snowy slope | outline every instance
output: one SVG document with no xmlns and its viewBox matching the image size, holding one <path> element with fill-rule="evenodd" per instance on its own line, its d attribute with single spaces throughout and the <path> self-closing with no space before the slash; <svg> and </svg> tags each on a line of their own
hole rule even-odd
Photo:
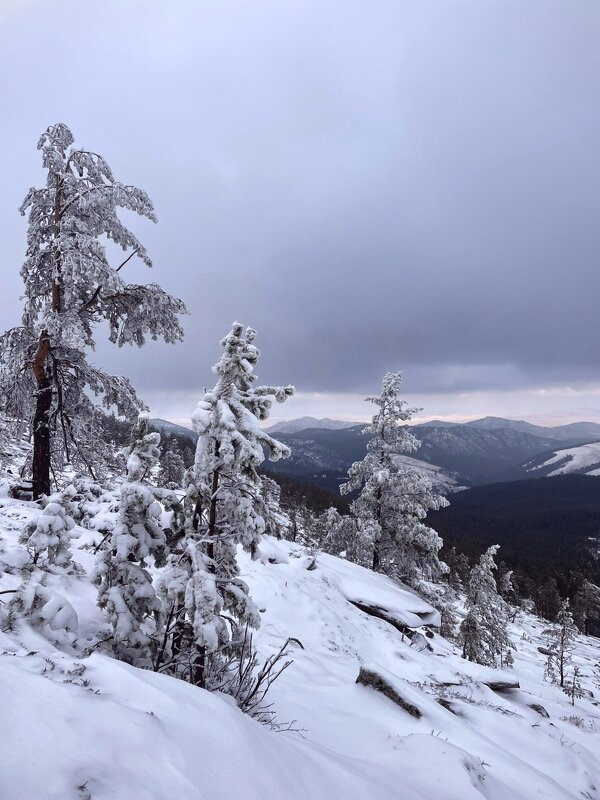
<svg viewBox="0 0 600 800">
<path fill-rule="evenodd" d="M 543 471 L 546 478 L 564 474 L 576 473 L 600 476 L 600 442 L 595 442 L 574 447 L 558 450 L 539 464 L 532 462 L 524 466 L 527 472 Z"/>
<path fill-rule="evenodd" d="M 70 599 L 80 618 L 76 641 L 55 646 L 29 628 L 0 634 L 0 705 L 4 716 L 0 734 L 1 800 L 174 800 L 271 800 L 398 800 L 495 800 L 600 798 L 600 765 L 598 761 L 599 708 L 589 699 L 577 700 L 574 709 L 560 689 L 543 682 L 543 657 L 537 652 L 543 623 L 526 616 L 511 632 L 519 648 L 514 669 L 506 675 L 462 661 L 453 647 L 437 635 L 428 640 L 434 650 L 418 652 L 396 627 L 361 610 L 356 604 L 377 605 L 400 624 L 436 623 L 436 613 L 427 603 L 388 579 L 328 555 L 319 555 L 314 569 L 310 553 L 296 544 L 266 539 L 261 562 L 241 556 L 242 573 L 263 613 L 263 626 L 255 638 L 263 655 L 272 654 L 291 635 L 302 644 L 291 644 L 294 662 L 270 690 L 280 722 L 294 721 L 303 733 L 275 733 L 241 714 L 228 700 L 167 677 L 132 668 L 97 653 L 78 659 L 73 650 L 92 640 L 101 620 L 93 588 L 84 576 L 68 578 L 59 589 Z M 0 499 L 1 562 L 21 564 L 25 553 L 15 540 L 25 521 L 40 513 L 32 504 Z M 380 671 L 423 716 L 418 720 L 373 689 L 355 683 L 361 665 Z M 579 638 L 576 658 L 586 688 L 592 689 L 591 668 L 599 660 L 598 640 Z M 522 688 L 499 693 L 484 684 L 500 678 L 518 679 Z M 86 572 L 91 568 L 94 556 L 80 549 L 75 556 Z M 16 575 L 2 574 L 0 591 L 15 587 Z M 81 544 L 98 535 L 78 528 Z M 532 702 L 545 706 L 549 719 L 530 708 Z"/>
<path fill-rule="evenodd" d="M 410 456 L 399 455 L 394 457 L 397 463 L 416 470 L 427 477 L 438 491 L 445 493 L 463 490 L 468 487 L 460 484 L 457 473 L 450 472 L 441 467 Z"/>
</svg>

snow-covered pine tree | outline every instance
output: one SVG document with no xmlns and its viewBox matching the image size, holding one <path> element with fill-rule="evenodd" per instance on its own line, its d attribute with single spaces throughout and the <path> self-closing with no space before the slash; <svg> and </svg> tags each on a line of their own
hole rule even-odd
<svg viewBox="0 0 600 800">
<path fill-rule="evenodd" d="M 44 504 L 43 512 L 36 520 L 25 527 L 20 537 L 20 543 L 25 545 L 32 555 L 33 564 L 43 564 L 49 566 L 68 567 L 71 562 L 71 551 L 70 547 L 71 533 L 75 523 L 70 513 L 70 502 L 75 492 L 74 487 L 70 486 L 62 493 L 56 493 L 47 498 Z"/>
<path fill-rule="evenodd" d="M 182 486 L 185 470 L 185 466 L 182 454 L 177 440 L 173 438 L 163 450 L 161 461 L 161 467 L 159 480 L 162 485 L 169 489 L 176 489 Z"/>
<path fill-rule="evenodd" d="M 563 690 L 571 700 L 572 707 L 575 703 L 575 700 L 583 697 L 583 690 L 580 679 L 580 671 L 578 666 L 574 666 L 571 677 L 567 683 Z"/>
<path fill-rule="evenodd" d="M 159 461 L 160 433 L 148 431 L 148 414 L 141 414 L 132 432 L 132 440 L 126 451 L 127 461 L 127 477 L 121 486 L 119 520 L 112 533 L 109 545 L 99 554 L 95 575 L 98 586 L 98 605 L 106 611 L 111 630 L 114 653 L 122 660 L 141 666 L 151 667 L 154 621 L 158 616 L 160 607 L 147 566 L 150 557 L 159 568 L 166 562 L 166 537 L 159 523 L 161 508 L 152 489 L 145 480 Z"/>
<path fill-rule="evenodd" d="M 363 432 L 371 436 L 364 459 L 353 464 L 349 471 L 349 481 L 341 486 L 342 493 L 360 492 L 350 508 L 358 523 L 358 535 L 364 539 L 370 550 L 369 566 L 374 570 L 385 572 L 416 587 L 424 580 L 437 578 L 445 569 L 437 556 L 443 542 L 437 533 L 423 522 L 429 510 L 440 509 L 448 504 L 446 499 L 434 491 L 430 480 L 414 468 L 402 464 L 397 457 L 414 451 L 420 446 L 418 441 L 405 425 L 418 409 L 408 408 L 405 401 L 399 398 L 403 373 L 388 373 L 384 376 L 380 395 L 366 398 L 379 409 Z"/>
<path fill-rule="evenodd" d="M 156 221 L 150 198 L 141 190 L 116 181 L 105 159 L 93 152 L 75 148 L 72 132 L 61 123 L 49 127 L 37 142 L 47 174 L 46 186 L 29 191 L 20 209 L 22 214 L 29 212 L 26 259 L 21 270 L 25 300 L 21 325 L 5 333 L 0 342 L 0 394 L 4 411 L 12 418 L 30 423 L 34 441 L 32 470 L 34 498 L 50 492 L 50 460 L 79 462 L 93 473 L 89 447 L 102 405 L 132 418 L 142 406 L 127 378 L 109 376 L 88 362 L 87 352 L 94 349 L 94 330 L 100 321 L 108 324 L 110 341 L 118 345 L 133 343 L 142 346 L 147 336 L 175 343 L 183 337 L 178 315 L 185 312 L 184 303 L 163 291 L 157 284 L 139 285 L 125 283 L 121 274 L 128 261 L 136 255 L 149 267 L 152 263 L 142 243 L 118 220 L 117 209 L 124 208 Z M 103 240 L 107 239 L 125 252 L 125 258 L 113 266 Z"/>
<path fill-rule="evenodd" d="M 467 614 L 460 627 L 460 634 L 463 647 L 463 657 L 484 665 L 496 666 L 498 658 L 503 667 L 508 652 L 513 648 L 507 633 L 508 611 L 507 605 L 498 592 L 494 572 L 496 568 L 494 557 L 500 547 L 494 544 L 485 551 L 471 571 L 467 591 Z"/>
<path fill-rule="evenodd" d="M 217 384 L 199 403 L 192 420 L 198 439 L 194 466 L 189 473 L 185 535 L 180 546 L 171 556 L 160 585 L 160 591 L 167 608 L 163 646 L 154 666 L 159 670 L 166 659 L 171 663 L 170 670 L 198 685 L 213 688 L 223 685 L 223 663 L 235 656 L 236 648 L 243 646 L 245 627 L 258 627 L 260 618 L 246 585 L 239 577 L 236 553 L 238 544 L 255 556 L 262 535 L 268 528 L 268 507 L 264 500 L 258 468 L 264 459 L 264 447 L 272 460 L 289 456 L 289 449 L 260 428 L 260 422 L 267 418 L 273 401 L 283 402 L 293 394 L 293 387 L 254 386 L 254 370 L 260 354 L 254 343 L 256 332 L 235 322 L 230 332 L 222 341 L 223 354 L 213 369 L 217 376 Z"/>
<path fill-rule="evenodd" d="M 554 683 L 558 682 L 560 686 L 564 688 L 567 667 L 571 664 L 571 656 L 574 642 L 578 633 L 570 608 L 569 599 L 561 601 L 560 608 L 554 625 L 544 630 L 542 634 L 548 637 L 547 647 L 548 653 L 545 676 Z"/>
</svg>

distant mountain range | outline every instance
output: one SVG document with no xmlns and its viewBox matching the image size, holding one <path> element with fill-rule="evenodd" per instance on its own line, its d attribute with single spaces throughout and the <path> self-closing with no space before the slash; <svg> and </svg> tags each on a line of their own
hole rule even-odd
<svg viewBox="0 0 600 800">
<path fill-rule="evenodd" d="M 556 427 L 542 427 L 520 420 L 487 417 L 465 423 L 452 423 L 433 421 L 410 427 L 422 444 L 417 452 L 403 459 L 430 475 L 438 486 L 448 491 L 461 487 L 571 473 L 600 474 L 600 425 L 592 422 L 578 422 Z M 348 467 L 365 456 L 368 437 L 362 433 L 365 426 L 339 420 L 304 417 L 279 423 L 267 429 L 291 448 L 291 458 L 268 464 L 269 471 L 283 473 L 337 492 L 340 483 L 346 479 Z M 196 435 L 192 430 L 161 419 L 152 419 L 150 425 L 164 437 L 175 435 L 195 443 Z"/>
<path fill-rule="evenodd" d="M 551 427 L 536 425 L 523 420 L 512 420 L 498 417 L 489 416 L 464 423 L 449 422 L 434 420 L 423 424 L 418 427 L 461 427 L 476 428 L 484 430 L 511 430 L 551 439 L 563 440 L 600 438 L 600 424 L 592 422 L 576 422 L 564 425 Z"/>
<path fill-rule="evenodd" d="M 300 418 L 291 420 L 283 420 L 268 427 L 267 429 L 270 434 L 277 433 L 295 433 L 309 429 L 322 429 L 335 430 L 344 429 L 357 426 L 357 422 L 354 422 L 324 418 L 319 419 L 309 416 L 305 416 Z"/>
<path fill-rule="evenodd" d="M 560 451 L 576 449 L 594 440 L 600 440 L 600 425 L 590 422 L 580 422 L 562 426 L 550 427 L 537 426 L 524 421 L 487 417 L 466 423 L 448 423 L 435 421 L 413 426 L 412 430 L 421 442 L 421 448 L 411 456 L 430 470 L 434 467 L 437 478 L 446 488 L 536 477 L 542 477 L 553 469 L 540 466 L 554 457 L 557 451 L 557 441 L 561 443 Z M 348 469 L 353 462 L 364 457 L 368 438 L 362 432 L 364 425 L 333 428 L 324 426 L 301 429 L 302 420 L 293 420 L 289 432 L 272 429 L 292 450 L 291 458 L 268 466 L 271 470 L 301 477 L 325 488 L 335 489 L 344 480 Z M 539 464 L 540 471 L 531 470 Z"/>
</svg>

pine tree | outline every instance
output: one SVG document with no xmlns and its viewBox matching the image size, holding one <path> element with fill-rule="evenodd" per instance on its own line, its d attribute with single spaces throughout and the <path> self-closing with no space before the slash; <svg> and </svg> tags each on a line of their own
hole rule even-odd
<svg viewBox="0 0 600 800">
<path fill-rule="evenodd" d="M 46 187 L 29 191 L 20 209 L 22 214 L 29 212 L 26 259 L 20 272 L 25 285 L 25 302 L 20 326 L 5 333 L 1 340 L 0 396 L 7 415 L 18 420 L 33 420 L 33 497 L 50 494 L 50 472 L 53 459 L 60 469 L 64 461 L 79 462 L 93 474 L 93 449 L 85 445 L 96 445 L 100 405 L 132 418 L 142 406 L 127 378 L 109 376 L 88 362 L 87 353 L 95 348 L 94 328 L 104 321 L 108 326 L 110 341 L 118 345 L 133 343 L 142 346 L 147 336 L 173 342 L 183 338 L 178 316 L 186 310 L 182 302 L 165 293 L 157 284 L 142 285 L 126 284 L 120 272 L 134 255 L 149 267 L 152 263 L 142 243 L 120 222 L 116 211 L 123 207 L 155 222 L 154 208 L 145 192 L 115 180 L 105 159 L 93 152 L 75 148 L 72 132 L 63 123 L 50 126 L 37 143 L 47 175 Z M 104 239 L 128 253 L 119 265 L 111 266 Z"/>
<path fill-rule="evenodd" d="M 239 544 L 255 557 L 261 536 L 270 529 L 269 508 L 264 499 L 258 467 L 264 461 L 264 447 L 272 460 L 289 456 L 289 449 L 261 429 L 259 423 L 267 418 L 273 401 L 283 402 L 293 394 L 293 387 L 254 386 L 254 370 L 260 354 L 254 343 L 256 332 L 235 322 L 231 331 L 221 342 L 224 352 L 214 368 L 218 382 L 200 401 L 192 419 L 198 438 L 194 467 L 190 471 L 186 502 L 185 534 L 178 550 L 172 554 L 160 584 L 160 591 L 167 608 L 163 646 L 154 667 L 159 670 L 166 657 L 176 673 L 196 684 L 213 688 L 222 680 L 223 663 L 243 645 L 246 627 L 257 627 L 260 622 L 259 614 L 249 595 L 248 586 L 240 579 L 236 553 Z"/>
<path fill-rule="evenodd" d="M 32 553 L 33 563 L 37 565 L 41 563 L 49 566 L 68 567 L 71 562 L 71 533 L 75 523 L 70 513 L 70 501 L 75 491 L 73 487 L 67 487 L 64 493 L 56 493 L 47 498 L 44 504 L 43 512 L 36 520 L 25 527 L 20 538 L 20 543 L 25 545 Z"/>
<path fill-rule="evenodd" d="M 578 628 L 586 635 L 590 635 L 592 629 L 597 628 L 600 621 L 600 588 L 583 577 L 583 579 L 573 598 L 572 609 L 573 616 Z"/>
<path fill-rule="evenodd" d="M 571 700 L 571 704 L 574 706 L 576 699 L 583 697 L 583 691 L 580 680 L 580 672 L 579 667 L 575 666 L 573 669 L 571 678 L 563 689 L 563 690 Z"/>
<path fill-rule="evenodd" d="M 185 470 L 185 466 L 182 454 L 176 439 L 172 439 L 167 444 L 163 451 L 161 460 L 160 483 L 168 489 L 176 489 L 182 486 Z"/>
<path fill-rule="evenodd" d="M 106 611 L 112 634 L 113 650 L 118 658 L 140 666 L 151 666 L 154 626 L 161 608 L 147 568 L 149 558 L 159 567 L 165 564 L 166 556 L 166 537 L 159 523 L 161 507 L 146 479 L 159 460 L 160 433 L 148 431 L 148 416 L 142 413 L 132 432 L 132 439 L 127 451 L 127 477 L 121 486 L 119 520 L 112 533 L 109 546 L 99 556 L 95 575 L 98 585 L 98 605 Z"/>
<path fill-rule="evenodd" d="M 444 560 L 448 568 L 448 572 L 446 578 L 450 586 L 457 591 L 462 591 L 467 583 L 470 575 L 470 567 L 468 557 L 463 553 L 458 553 L 453 545 L 444 556 Z"/>
<path fill-rule="evenodd" d="M 400 399 L 402 373 L 387 373 L 384 377 L 380 396 L 366 398 L 379 409 L 363 432 L 372 436 L 367 446 L 367 454 L 362 461 L 354 463 L 349 471 L 349 481 L 341 486 L 342 493 L 359 492 L 358 497 L 352 502 L 351 511 L 357 521 L 357 534 L 370 550 L 369 566 L 374 570 L 384 572 L 417 587 L 423 579 L 435 579 L 445 570 L 437 556 L 443 542 L 435 531 L 422 522 L 429 510 L 442 508 L 448 504 L 445 498 L 434 492 L 430 480 L 418 471 L 401 463 L 397 456 L 415 451 L 420 444 L 404 424 L 409 421 L 417 409 L 408 408 L 405 401 Z"/>
<path fill-rule="evenodd" d="M 542 617 L 550 621 L 554 621 L 556 619 L 561 607 L 561 598 L 555 577 L 547 573 L 541 573 L 538 578 L 534 592 L 533 597 L 536 612 Z"/>
<path fill-rule="evenodd" d="M 485 551 L 471 571 L 467 591 L 467 614 L 460 627 L 461 638 L 463 645 L 463 657 L 484 665 L 495 666 L 499 657 L 501 666 L 504 666 L 506 655 L 512 647 L 507 631 L 508 615 L 508 607 L 498 592 L 494 574 L 496 567 L 494 557 L 500 546 L 494 544 Z"/>
<path fill-rule="evenodd" d="M 578 632 L 569 606 L 569 599 L 561 602 L 555 625 L 544 630 L 542 634 L 548 637 L 547 649 L 549 653 L 546 666 L 545 674 L 553 683 L 558 682 L 560 686 L 564 688 L 566 670 L 570 663 L 572 648 Z"/>
</svg>

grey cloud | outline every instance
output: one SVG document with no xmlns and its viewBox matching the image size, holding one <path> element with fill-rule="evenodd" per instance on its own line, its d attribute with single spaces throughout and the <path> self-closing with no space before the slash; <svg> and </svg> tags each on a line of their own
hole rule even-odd
<svg viewBox="0 0 600 800">
<path fill-rule="evenodd" d="M 42 179 L 34 141 L 47 124 L 61 118 L 73 128 L 78 143 L 103 152 L 120 178 L 143 186 L 155 200 L 160 225 L 134 224 L 155 257 L 153 278 L 184 298 L 190 307 L 185 343 L 174 348 L 154 343 L 141 353 L 100 346 L 96 357 L 110 370 L 130 375 L 143 393 L 169 388 L 184 392 L 211 382 L 209 367 L 218 354 L 218 341 L 234 318 L 257 327 L 264 356 L 259 377 L 267 381 L 294 382 L 305 391 L 367 391 L 386 369 L 404 368 L 412 393 L 503 389 L 594 380 L 599 372 L 598 338 L 600 162 L 597 156 L 600 14 L 598 3 L 455 0 L 424 3 L 335 0 L 328 2 L 207 2 L 87 4 L 55 0 L 18 6 L 0 18 L 0 79 L 7 113 L 2 128 L 3 187 L 0 199 L 0 234 L 5 258 L 0 312 L 7 325 L 17 320 L 18 268 L 24 249 L 24 224 L 14 211 L 29 185 Z"/>
</svg>

